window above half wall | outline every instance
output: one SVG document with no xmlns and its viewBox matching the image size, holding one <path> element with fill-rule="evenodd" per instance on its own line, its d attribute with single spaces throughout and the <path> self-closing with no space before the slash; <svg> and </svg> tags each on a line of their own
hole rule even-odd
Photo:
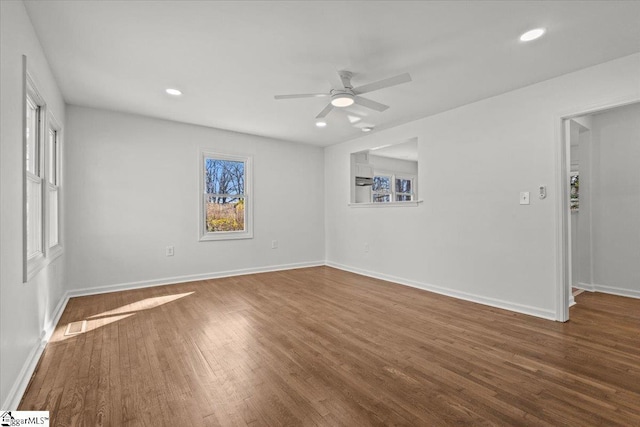
<svg viewBox="0 0 640 427">
<path fill-rule="evenodd" d="M 351 167 L 350 180 L 351 194 L 350 205 L 359 207 L 402 206 L 416 206 L 420 200 L 418 196 L 418 141 L 416 137 L 405 141 L 351 153 Z"/>
</svg>

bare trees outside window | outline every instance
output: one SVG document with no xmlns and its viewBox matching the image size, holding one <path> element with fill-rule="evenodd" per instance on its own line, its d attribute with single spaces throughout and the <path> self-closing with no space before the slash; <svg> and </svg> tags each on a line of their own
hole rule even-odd
<svg viewBox="0 0 640 427">
<path fill-rule="evenodd" d="M 202 240 L 216 240 L 222 238 L 237 238 L 250 237 L 250 230 L 247 223 L 249 217 L 247 213 L 247 181 L 249 165 L 249 158 L 222 155 L 211 153 L 203 153 L 202 160 L 202 188 L 204 197 L 202 211 Z M 243 231 L 247 235 L 242 235 Z"/>
<path fill-rule="evenodd" d="M 414 198 L 413 187 L 413 177 L 398 176 L 392 173 L 388 175 L 376 174 L 373 179 L 372 192 L 372 203 L 382 203 L 408 201 L 412 201 Z M 393 184 L 395 181 L 395 187 Z"/>
<path fill-rule="evenodd" d="M 244 230 L 245 221 L 244 214 L 244 162 L 207 158 L 205 158 L 205 179 L 207 204 L 206 226 L 208 232 Z"/>
</svg>

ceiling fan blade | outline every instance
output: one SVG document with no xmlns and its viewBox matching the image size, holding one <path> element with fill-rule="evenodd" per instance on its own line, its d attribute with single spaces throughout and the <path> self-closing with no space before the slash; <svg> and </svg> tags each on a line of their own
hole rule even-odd
<svg viewBox="0 0 640 427">
<path fill-rule="evenodd" d="M 300 98 L 321 97 L 325 97 L 330 95 L 326 93 L 314 93 L 312 94 L 302 94 L 282 95 L 277 95 L 273 97 L 276 99 L 289 99 Z"/>
<path fill-rule="evenodd" d="M 358 87 L 353 89 L 354 94 L 358 95 L 379 90 L 385 88 L 405 83 L 412 81 L 411 77 L 409 73 L 405 73 L 400 75 L 375 82 Z"/>
<path fill-rule="evenodd" d="M 334 107 L 330 102 L 316 117 L 318 119 L 326 117 L 328 114 Z"/>
<path fill-rule="evenodd" d="M 355 96 L 354 99 L 355 103 L 357 104 L 374 110 L 380 112 L 384 111 L 390 107 L 388 106 L 369 99 L 358 96 Z"/>
</svg>

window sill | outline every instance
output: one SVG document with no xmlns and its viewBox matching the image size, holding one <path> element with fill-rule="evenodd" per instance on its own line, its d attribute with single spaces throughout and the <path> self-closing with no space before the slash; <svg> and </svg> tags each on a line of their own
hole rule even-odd
<svg viewBox="0 0 640 427">
<path fill-rule="evenodd" d="M 254 238 L 252 232 L 219 232 L 217 233 L 208 233 L 200 236 L 199 239 L 200 242 L 207 241 L 218 241 L 231 240 L 250 239 Z"/>
<path fill-rule="evenodd" d="M 23 283 L 27 283 L 30 280 L 40 271 L 48 264 L 48 261 L 43 254 L 39 254 L 27 260 L 26 277 Z"/>
<path fill-rule="evenodd" d="M 50 263 L 57 259 L 59 257 L 64 253 L 63 247 L 59 244 L 55 246 L 50 248 L 49 249 L 47 255 L 48 263 Z"/>
<path fill-rule="evenodd" d="M 58 258 L 63 255 L 64 251 L 62 245 L 57 245 L 48 249 L 46 256 L 42 254 L 36 256 L 28 260 L 27 265 L 27 275 L 25 283 L 31 280 L 40 271 L 52 263 Z"/>
<path fill-rule="evenodd" d="M 369 202 L 363 203 L 349 203 L 348 206 L 356 208 L 369 208 L 398 207 L 416 207 L 423 203 L 423 200 L 419 200 L 415 201 L 395 202 L 387 202 L 373 203 Z"/>
</svg>

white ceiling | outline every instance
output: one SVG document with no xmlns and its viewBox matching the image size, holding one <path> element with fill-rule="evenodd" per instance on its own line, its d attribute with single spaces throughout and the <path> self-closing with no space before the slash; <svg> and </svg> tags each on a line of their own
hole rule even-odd
<svg viewBox="0 0 640 427">
<path fill-rule="evenodd" d="M 98 107 L 323 146 L 349 140 L 362 134 L 346 116 L 361 120 L 355 126 L 371 125 L 380 130 L 599 63 L 640 51 L 640 1 L 543 1 L 529 2 L 485 1 L 411 2 L 303 1 L 293 2 L 209 1 L 70 1 L 26 1 L 26 6 L 66 101 L 71 104 Z M 382 114 L 362 108 L 336 109 L 327 116 L 328 127 L 316 128 L 314 117 L 325 107 L 328 98 L 273 100 L 276 94 L 323 92 L 340 85 L 337 69 L 352 70 L 354 87 L 409 71 L 413 82 L 367 94 L 369 98 L 392 106 Z M 547 27 L 547 34 L 539 40 L 525 44 L 517 39 L 523 31 L 537 27 Z M 179 88 L 185 95 L 176 99 L 163 93 L 167 87 Z"/>
</svg>

